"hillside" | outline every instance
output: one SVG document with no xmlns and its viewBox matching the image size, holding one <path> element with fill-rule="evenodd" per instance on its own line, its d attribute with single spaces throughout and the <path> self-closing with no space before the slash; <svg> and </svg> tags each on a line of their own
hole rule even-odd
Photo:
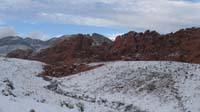
<svg viewBox="0 0 200 112">
<path fill-rule="evenodd" d="M 186 29 L 182 29 L 174 33 L 170 33 L 168 34 L 162 35 L 155 31 L 150 31 L 148 30 L 144 32 L 135 32 L 131 31 L 123 35 L 117 36 L 115 41 L 113 42 L 106 38 L 98 34 L 91 35 L 93 36 L 80 34 L 71 36 L 72 37 L 66 36 L 62 37 L 52 46 L 32 55 L 32 54 L 26 57 L 21 56 L 20 52 L 15 52 L 8 54 L 8 57 L 13 57 L 29 59 L 37 60 L 52 64 L 62 63 L 67 61 L 74 61 L 71 63 L 95 62 L 119 60 L 127 60 L 132 61 L 136 60 L 161 61 L 176 61 L 194 63 L 200 63 L 200 53 L 198 49 L 200 48 L 199 41 L 200 43 L 200 28 L 188 28 Z"/>
<path fill-rule="evenodd" d="M 60 78 L 45 77 L 41 78 L 39 74 L 43 71 L 42 68 L 43 63 L 39 62 L 15 59 L 1 58 L 0 61 L 0 88 L 1 92 L 0 97 L 2 101 L 0 103 L 0 112 L 13 112 L 18 110 L 21 112 L 31 112 L 32 109 L 38 112 L 79 112 L 199 112 L 200 108 L 199 106 L 200 96 L 200 65 L 174 62 L 160 62 L 130 61 L 106 62 L 103 66 L 96 69 L 80 73 L 72 76 Z M 92 63 L 89 65 L 95 65 L 100 63 Z"/>
<path fill-rule="evenodd" d="M 7 54 L 8 53 L 19 49 L 27 51 L 25 50 L 29 50 L 36 51 L 40 49 L 45 48 L 48 46 L 48 43 L 45 42 L 41 40 L 28 38 L 24 38 L 17 36 L 10 36 L 2 38 L 0 40 L 0 56 L 6 56 Z"/>
<path fill-rule="evenodd" d="M 64 58 L 73 58 L 74 55 L 77 55 L 77 58 L 84 54 L 85 52 L 90 53 L 85 55 L 87 56 L 86 57 L 96 50 L 97 49 L 90 48 L 93 47 L 105 45 L 105 43 L 110 44 L 112 43 L 112 41 L 106 37 L 102 35 L 95 33 L 91 34 L 93 35 L 86 34 L 82 34 L 66 35 L 61 36 L 57 38 L 53 38 L 46 41 L 41 41 L 47 46 L 42 48 L 36 52 L 33 51 L 36 51 L 32 49 L 33 52 L 30 52 L 30 50 L 22 49 L 18 50 L 16 46 L 16 50 L 12 50 L 9 52 L 7 54 L 8 57 L 16 58 L 29 59 L 39 60 L 44 62 L 48 62 L 44 60 L 50 60 L 54 62 L 58 62 L 56 60 L 62 61 L 66 59 L 62 59 Z M 31 45 L 37 45 L 36 41 L 35 43 L 31 43 Z M 2 43 L 6 44 L 5 43 L 4 40 Z M 17 44 L 18 44 L 18 42 L 14 43 Z M 1 44 L 1 39 L 0 42 Z M 0 51 L 1 53 L 1 48 Z M 23 55 L 26 54 L 28 55 Z"/>
<path fill-rule="evenodd" d="M 49 64 L 49 66 L 45 68 L 46 74 L 52 76 L 52 72 L 57 72 L 57 67 L 62 72 L 63 76 L 66 76 L 83 71 L 81 70 L 75 71 L 77 67 L 71 67 L 92 62 L 113 61 L 121 61 L 119 60 L 128 61 L 173 61 L 193 63 L 200 63 L 200 50 L 199 52 L 200 46 L 200 28 L 188 28 L 186 29 L 182 29 L 174 33 L 170 33 L 168 34 L 162 35 L 155 31 L 150 31 L 148 30 L 144 32 L 136 32 L 132 31 L 127 33 L 123 35 L 117 36 L 115 41 L 111 41 L 105 37 L 98 34 L 88 35 L 79 34 L 77 35 L 60 37 L 60 40 L 55 43 L 54 45 L 35 53 L 28 51 L 15 51 L 8 54 L 7 57 L 16 58 L 20 58 L 41 61 Z M 58 76 L 57 74 L 53 76 Z"/>
<path fill-rule="evenodd" d="M 111 59 L 116 58 L 114 59 L 121 60 L 152 60 L 159 60 L 164 61 L 162 60 L 172 61 L 176 61 L 194 63 L 200 63 L 200 53 L 198 49 L 200 48 L 200 28 L 188 28 L 186 29 L 182 29 L 174 33 L 170 33 L 165 35 L 160 34 L 155 31 L 147 31 L 143 33 L 132 32 L 128 32 L 128 33 L 117 37 L 111 49 L 111 55 L 112 53 Z"/>
<path fill-rule="evenodd" d="M 96 102 L 101 102 L 102 104 L 120 111 L 123 112 L 197 112 L 200 110 L 199 103 L 200 99 L 199 95 L 200 89 L 200 66 L 196 64 L 191 64 L 172 62 L 147 62 L 143 61 L 139 62 L 135 61 L 135 62 L 130 61 L 126 62 L 120 61 L 122 62 L 111 62 L 100 68 L 61 79 L 59 79 L 61 83 L 59 87 L 67 93 L 71 92 L 75 94 L 89 96 L 92 98 L 96 99 Z"/>
<path fill-rule="evenodd" d="M 40 73 L 44 70 L 42 70 L 44 64 L 40 62 L 33 61 L 29 61 L 16 59 L 0 58 L 0 98 L 1 98 L 0 105 L 0 112 L 17 112 L 15 111 L 24 112 L 78 112 L 103 112 L 101 111 L 108 112 L 115 112 L 114 110 L 107 107 L 75 98 L 72 96 L 67 96 L 48 89 L 54 87 L 53 88 L 57 89 L 57 82 L 60 80 L 55 80 L 52 78 L 44 78 L 40 77 Z"/>
</svg>

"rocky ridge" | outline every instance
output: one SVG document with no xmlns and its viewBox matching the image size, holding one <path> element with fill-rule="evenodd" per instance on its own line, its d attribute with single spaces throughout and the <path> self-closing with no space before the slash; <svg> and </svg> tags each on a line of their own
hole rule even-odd
<svg viewBox="0 0 200 112">
<path fill-rule="evenodd" d="M 113 61 L 120 60 L 133 61 L 137 60 L 144 61 L 175 61 L 193 63 L 200 63 L 200 51 L 199 53 L 200 45 L 200 28 L 188 28 L 186 29 L 182 29 L 174 33 L 170 33 L 168 34 L 162 35 L 155 31 L 151 31 L 147 30 L 148 31 L 138 33 L 132 31 L 127 33 L 123 35 L 118 36 L 114 42 L 110 41 L 105 41 L 101 42 L 101 41 L 95 38 L 95 34 L 92 36 L 80 34 L 76 35 L 72 38 L 61 41 L 56 44 L 33 55 L 26 57 L 26 59 L 38 60 L 52 65 L 60 66 L 66 69 L 65 65 L 69 66 L 75 65 L 86 64 L 92 62 Z M 23 57 L 17 56 L 16 55 L 8 55 L 8 57 L 12 57 L 25 58 Z M 105 38 L 100 37 L 100 39 L 105 40 Z"/>
</svg>

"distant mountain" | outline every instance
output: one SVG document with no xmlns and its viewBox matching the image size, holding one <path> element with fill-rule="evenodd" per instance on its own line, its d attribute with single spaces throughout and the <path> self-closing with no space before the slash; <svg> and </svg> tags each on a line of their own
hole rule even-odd
<svg viewBox="0 0 200 112">
<path fill-rule="evenodd" d="M 78 34 L 79 35 L 74 35 L 67 39 L 59 42 L 52 46 L 46 49 L 44 49 L 37 53 L 36 54 L 35 56 L 31 57 L 30 58 L 42 61 L 49 63 L 65 63 L 65 62 L 69 64 L 76 62 L 83 62 L 92 60 L 95 56 L 99 56 L 95 54 L 98 52 L 98 53 L 103 52 L 103 54 L 105 50 L 103 47 L 112 43 L 112 41 L 108 39 L 104 39 L 106 38 L 98 35 L 91 35 L 93 36 L 88 35 Z M 11 56 L 9 55 L 9 57 L 13 57 Z M 102 49 L 102 50 L 99 49 L 103 48 Z M 60 39 L 62 39 L 61 37 Z M 93 37 L 94 36 L 96 37 Z"/>
<path fill-rule="evenodd" d="M 42 48 L 46 48 L 48 45 L 48 43 L 44 41 L 36 39 L 26 38 L 25 39 L 21 37 L 17 36 L 9 36 L 7 37 L 1 38 L 0 41 L 0 55 L 4 56 L 8 53 L 15 50 L 19 49 L 24 50 L 31 50 L 35 51 Z"/>
<path fill-rule="evenodd" d="M 170 33 L 168 34 L 162 35 L 155 31 L 150 31 L 148 30 L 144 32 L 139 33 L 132 31 L 120 36 L 118 36 L 114 42 L 110 41 L 99 34 L 87 35 L 80 34 L 71 36 L 66 36 L 58 38 L 54 45 L 40 51 L 36 53 L 32 53 L 29 51 L 23 52 L 25 51 L 19 51 L 10 53 L 6 56 L 11 57 L 36 60 L 44 62 L 53 66 L 51 67 L 47 67 L 47 74 L 50 75 L 56 71 L 62 71 L 64 75 L 70 75 L 76 73 L 81 72 L 82 68 L 77 72 L 77 64 L 83 64 L 92 62 L 113 61 L 120 60 L 133 61 L 137 60 L 142 61 L 175 61 L 193 63 L 200 63 L 200 50 L 199 52 L 200 46 L 200 28 L 188 28 L 186 29 L 182 29 L 174 33 Z M 59 39 L 63 41 L 58 41 Z M 66 38 L 63 40 L 61 39 Z"/>
<path fill-rule="evenodd" d="M 199 53 L 200 45 L 200 28 L 189 28 L 183 29 L 178 31 L 174 33 L 170 33 L 165 35 L 162 35 L 155 31 L 150 31 L 148 30 L 144 32 L 139 33 L 132 31 L 120 36 L 118 36 L 114 42 L 110 41 L 103 37 L 95 34 L 91 35 L 86 35 L 80 34 L 71 36 L 64 40 L 56 43 L 54 45 L 40 51 L 36 53 L 30 53 L 30 50 L 26 53 L 20 51 L 9 53 L 8 57 L 12 57 L 19 58 L 36 60 L 44 62 L 52 65 L 52 67 L 47 67 L 47 72 L 50 76 L 52 72 L 57 71 L 55 68 L 56 67 L 64 73 L 61 74 L 68 75 L 73 74 L 81 71 L 77 71 L 77 64 L 82 64 L 90 62 L 114 61 L 118 60 L 135 61 L 133 60 L 148 61 L 175 61 L 193 63 L 200 63 L 200 51 Z M 48 71 L 53 71 L 49 73 Z"/>
<path fill-rule="evenodd" d="M 68 61 L 69 60 L 71 61 L 72 59 L 79 62 L 83 62 L 100 61 L 123 60 L 157 60 L 178 61 L 185 62 L 200 63 L 200 51 L 199 53 L 200 45 L 200 28 L 188 28 L 184 29 L 178 31 L 174 33 L 170 33 L 165 35 L 162 35 L 155 31 L 150 31 L 148 30 L 144 32 L 139 33 L 132 31 L 120 36 L 118 36 L 114 42 L 110 41 L 102 36 L 98 34 L 93 34 L 92 36 L 84 35 L 75 35 L 73 39 L 66 40 L 59 43 L 54 46 L 44 50 L 39 53 L 38 57 L 48 63 L 51 61 L 60 63 L 64 60 Z M 52 60 L 53 56 L 55 58 Z M 45 59 L 50 59 L 49 61 Z"/>
<path fill-rule="evenodd" d="M 112 41 L 106 37 L 97 33 L 93 33 L 91 37 L 89 37 L 93 39 L 93 41 L 94 45 L 98 46 L 103 44 L 104 43 L 112 43 Z"/>
<path fill-rule="evenodd" d="M 37 59 L 41 57 L 42 55 L 46 59 L 50 59 L 50 57 L 48 58 L 47 57 L 54 53 L 59 53 L 55 55 L 63 55 L 64 57 L 68 56 L 72 56 L 73 53 L 81 55 L 85 52 L 77 52 L 85 49 L 86 52 L 87 50 L 87 48 L 101 46 L 106 43 L 108 44 L 112 43 L 112 41 L 106 37 L 102 35 L 95 33 L 91 35 L 87 34 L 83 34 L 65 35 L 61 36 L 57 38 L 53 38 L 49 40 L 45 41 L 42 41 L 28 38 L 24 39 L 22 39 L 22 37 L 20 42 L 14 42 L 21 45 L 21 41 L 22 41 L 28 45 L 29 49 L 23 49 L 19 50 L 15 47 L 17 49 L 10 51 L 12 52 L 7 53 L 7 56 L 10 57 L 20 58 L 24 58 L 26 59 L 28 55 L 31 55 L 34 59 L 37 58 Z M 42 48 L 44 49 L 38 52 L 33 52 L 35 51 Z M 54 59 L 57 59 L 57 57 L 51 60 L 54 61 Z M 32 50 L 32 54 L 30 50 L 30 48 Z M 62 60 L 61 56 L 59 60 Z M 54 51 L 56 50 L 61 50 L 59 51 Z M 86 53 L 85 55 L 87 55 Z"/>
<path fill-rule="evenodd" d="M 104 43 L 104 42 L 111 43 L 112 41 L 108 38 L 102 35 L 97 33 L 93 33 L 92 35 L 87 34 L 83 34 L 85 37 L 90 38 L 93 40 L 93 44 L 96 45 L 100 45 Z M 72 35 L 63 35 L 59 37 L 50 39 L 45 42 L 49 43 L 51 45 L 55 45 L 55 44 L 63 41 L 64 40 L 69 40 L 75 38 L 79 35 L 81 34 L 74 34 Z"/>
<path fill-rule="evenodd" d="M 5 37 L 0 39 L 0 56 L 4 56 L 13 51 L 17 50 L 17 52 L 18 54 L 20 50 L 24 50 L 23 52 L 27 50 L 28 50 L 29 53 L 31 49 L 33 51 L 37 51 L 43 49 L 44 49 L 50 46 L 54 46 L 57 43 L 59 43 L 65 40 L 68 40 L 74 38 L 80 34 L 75 34 L 71 35 L 64 35 L 56 38 L 52 38 L 50 39 L 45 41 L 37 39 L 28 38 L 24 38 L 17 36 L 11 36 Z M 102 35 L 95 33 L 91 35 L 84 35 L 86 36 L 94 41 L 93 44 L 97 45 L 101 45 L 102 43 L 107 42 L 111 43 L 112 41 L 106 37 Z"/>
<path fill-rule="evenodd" d="M 30 47 L 31 46 L 36 50 L 44 48 L 50 45 L 49 44 L 47 41 L 43 41 L 38 39 L 26 38 L 23 40 L 28 43 L 29 43 Z"/>
<path fill-rule="evenodd" d="M 54 45 L 59 42 L 67 39 L 73 36 L 71 35 L 63 35 L 59 37 L 55 37 L 50 39 L 46 41 L 49 45 Z"/>
</svg>

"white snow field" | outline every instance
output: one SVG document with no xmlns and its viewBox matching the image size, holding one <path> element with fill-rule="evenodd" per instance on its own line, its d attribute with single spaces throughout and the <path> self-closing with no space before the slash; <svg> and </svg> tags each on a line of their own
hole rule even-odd
<svg viewBox="0 0 200 112">
<path fill-rule="evenodd" d="M 104 63 L 105 65 L 96 69 L 70 76 L 61 78 L 54 78 L 50 77 L 46 78 L 42 78 L 39 74 L 43 71 L 43 63 L 39 62 L 16 59 L 0 58 L 0 112 L 200 112 L 200 64 L 191 64 L 175 62 L 135 61 L 121 61 Z"/>
</svg>

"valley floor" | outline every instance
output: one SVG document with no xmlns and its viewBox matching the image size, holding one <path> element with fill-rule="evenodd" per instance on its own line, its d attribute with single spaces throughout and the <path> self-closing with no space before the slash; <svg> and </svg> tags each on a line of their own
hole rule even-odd
<svg viewBox="0 0 200 112">
<path fill-rule="evenodd" d="M 44 78 L 39 75 L 43 70 L 44 63 L 33 61 L 22 60 L 18 59 L 0 58 L 0 112 L 200 112 L 200 64 L 191 64 L 175 62 L 147 61 L 121 61 L 104 63 L 105 65 L 96 69 L 84 72 L 67 77 L 59 78 L 48 77 Z"/>
</svg>

